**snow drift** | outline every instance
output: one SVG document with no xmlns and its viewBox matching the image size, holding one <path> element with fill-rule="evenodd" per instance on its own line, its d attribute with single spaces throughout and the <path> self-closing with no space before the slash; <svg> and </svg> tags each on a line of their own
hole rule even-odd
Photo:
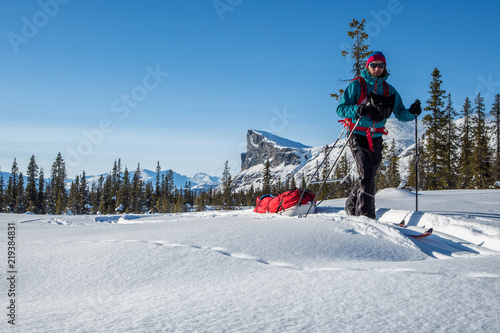
<svg viewBox="0 0 500 333">
<path fill-rule="evenodd" d="M 500 232 L 500 190 L 422 192 L 419 197 L 420 212 L 413 212 L 414 194 L 400 190 L 389 189 L 377 194 L 377 212 L 380 222 L 344 215 L 343 200 L 331 200 L 318 207 L 319 213 L 303 218 L 254 213 L 250 210 L 148 215 L 79 216 L 48 216 L 0 214 L 0 223 L 15 222 L 18 230 L 19 264 L 17 330 L 21 332 L 172 332 L 201 331 L 273 332 L 384 331 L 412 332 L 416 331 L 495 332 L 500 325 L 497 313 L 500 303 Z M 421 240 L 409 239 L 391 226 L 404 217 L 412 228 L 435 227 L 436 234 Z M 7 291 L 7 280 L 2 278 L 2 289 Z M 1 328 L 9 326 L 5 318 Z"/>
</svg>

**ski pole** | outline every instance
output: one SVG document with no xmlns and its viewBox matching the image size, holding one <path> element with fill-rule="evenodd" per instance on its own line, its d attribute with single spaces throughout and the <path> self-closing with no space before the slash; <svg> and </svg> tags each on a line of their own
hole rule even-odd
<svg viewBox="0 0 500 333">
<path fill-rule="evenodd" d="M 353 167 L 351 169 L 333 190 L 330 191 L 321 201 L 316 204 L 316 208 L 318 206 L 325 200 L 341 186 L 347 179 L 352 173 L 355 167 L 355 165 L 353 165 Z"/>
<path fill-rule="evenodd" d="M 415 115 L 415 143 L 416 147 L 415 168 L 415 184 L 416 200 L 415 205 L 416 203 L 416 211 L 418 211 L 418 184 L 419 172 L 418 168 L 419 158 L 418 149 L 419 151 L 418 142 L 418 127 L 417 115 Z"/>
<path fill-rule="evenodd" d="M 343 135 L 346 129 L 344 128 L 341 132 L 334 144 L 333 144 L 331 148 L 325 155 L 325 157 L 307 183 L 304 189 L 302 190 L 301 195 L 298 202 L 296 206 L 299 206 L 304 194 L 305 194 L 306 190 L 314 178 L 325 161 L 326 161 L 330 154 L 336 146 L 339 141 Z"/>
<path fill-rule="evenodd" d="M 351 137 L 356 127 L 361 119 L 361 117 L 359 117 L 356 122 L 354 126 L 350 132 L 345 143 L 335 161 L 329 171 L 319 190 L 318 189 L 318 194 L 320 193 L 328 178 L 331 172 L 332 172 L 338 161 L 342 155 L 345 148 L 348 144 L 349 140 Z M 314 204 L 314 201 L 311 201 L 310 207 L 304 217 L 307 217 L 311 209 Z M 299 203 L 300 205 L 300 200 Z"/>
</svg>

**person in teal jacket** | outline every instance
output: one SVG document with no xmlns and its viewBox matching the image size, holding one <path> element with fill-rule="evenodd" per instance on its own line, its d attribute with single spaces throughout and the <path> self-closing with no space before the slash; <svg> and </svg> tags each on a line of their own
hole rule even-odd
<svg viewBox="0 0 500 333">
<path fill-rule="evenodd" d="M 361 72 L 361 77 L 353 80 L 346 89 L 337 108 L 337 114 L 344 119 L 345 125 L 353 132 L 348 143 L 358 168 L 359 179 L 355 184 L 345 204 L 346 214 L 356 216 L 364 216 L 375 219 L 375 176 L 382 160 L 383 139 L 382 135 L 387 133 L 384 127 L 387 119 L 392 113 L 399 120 L 405 122 L 414 120 L 422 112 L 419 99 L 415 101 L 410 108 L 406 109 L 399 94 L 394 87 L 386 82 L 389 75 L 386 68 L 386 59 L 382 52 L 376 51 L 369 56 L 365 67 Z"/>
</svg>

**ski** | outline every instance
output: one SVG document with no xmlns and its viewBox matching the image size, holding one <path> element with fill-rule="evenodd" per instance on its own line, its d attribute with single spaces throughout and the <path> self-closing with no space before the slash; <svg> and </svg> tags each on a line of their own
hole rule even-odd
<svg viewBox="0 0 500 333">
<path fill-rule="evenodd" d="M 434 228 L 431 228 L 418 235 L 407 235 L 414 238 L 424 238 L 429 236 L 432 235 L 433 229 Z"/>
<path fill-rule="evenodd" d="M 405 232 L 401 232 L 407 236 L 415 238 L 424 238 L 429 236 L 432 235 L 433 231 L 433 228 L 429 228 L 431 229 L 428 229 L 423 232 L 416 234 L 410 233 L 412 234 Z M 408 227 L 407 226 L 404 219 L 397 225 L 398 230 L 400 228 L 403 230 L 409 230 L 404 228 Z"/>
</svg>

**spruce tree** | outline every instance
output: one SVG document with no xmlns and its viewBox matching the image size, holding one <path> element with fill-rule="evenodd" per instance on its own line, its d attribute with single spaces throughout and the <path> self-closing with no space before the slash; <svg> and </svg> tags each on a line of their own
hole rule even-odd
<svg viewBox="0 0 500 333">
<path fill-rule="evenodd" d="M 225 164 L 224 169 L 221 180 L 222 186 L 222 200 L 221 204 L 223 209 L 233 209 L 234 207 L 233 203 L 232 190 L 232 179 L 230 173 L 230 169 L 227 161 L 226 160 Z"/>
<path fill-rule="evenodd" d="M 41 167 L 38 176 L 38 188 L 37 192 L 38 194 L 37 205 L 38 203 L 37 212 L 40 214 L 45 214 L 46 212 L 46 188 L 45 186 L 44 171 Z"/>
<path fill-rule="evenodd" d="M 79 204 L 81 208 L 81 214 L 89 214 L 90 212 L 90 195 L 88 183 L 85 171 L 82 171 L 82 174 L 80 178 L 80 186 L 79 199 L 80 203 Z"/>
<path fill-rule="evenodd" d="M 18 200 L 18 196 L 19 170 L 16 158 L 14 158 L 13 164 L 11 168 L 11 173 L 8 180 L 6 195 L 6 207 L 7 211 L 17 213 L 16 203 Z"/>
<path fill-rule="evenodd" d="M 270 163 L 269 159 L 267 159 L 264 168 L 263 173 L 262 190 L 261 195 L 268 194 L 270 194 L 272 192 L 271 185 L 271 178 Z"/>
<path fill-rule="evenodd" d="M 49 213 L 58 215 L 63 213 L 66 207 L 67 201 L 67 194 L 65 186 L 67 175 L 64 160 L 59 152 L 55 161 L 52 166 L 51 173 L 50 183 L 51 183 L 50 187 L 51 191 L 49 201 L 50 199 Z"/>
<path fill-rule="evenodd" d="M 428 173 L 428 180 L 426 184 L 426 188 L 432 190 L 443 188 L 445 185 L 445 176 L 444 172 L 445 167 L 446 145 L 446 131 L 445 133 L 446 120 L 444 108 L 444 100 L 446 91 L 441 88 L 442 83 L 440 71 L 436 67 L 432 73 L 432 79 L 429 92 L 431 97 L 427 100 L 427 105 L 424 110 L 430 112 L 423 117 L 423 122 L 426 127 L 425 135 L 427 139 L 425 149 L 425 157 L 429 165 Z"/>
<path fill-rule="evenodd" d="M 189 181 L 185 183 L 183 197 L 184 195 L 184 200 L 186 205 L 190 207 L 193 207 L 194 205 L 194 199 L 191 187 L 192 187 L 192 185 L 190 181 Z M 187 210 L 189 210 L 188 208 Z"/>
<path fill-rule="evenodd" d="M 79 205 L 79 199 L 80 183 L 79 176 L 76 176 L 76 180 L 72 182 L 70 187 L 68 199 L 68 210 L 73 214 L 80 214 L 81 212 Z"/>
<path fill-rule="evenodd" d="M 142 213 L 143 203 L 143 183 L 141 179 L 141 173 L 140 164 L 138 164 L 137 168 L 133 175 L 131 186 L 131 201 L 132 211 L 135 213 Z"/>
<path fill-rule="evenodd" d="M 117 204 L 116 200 L 122 181 L 122 172 L 121 159 L 118 159 L 118 161 L 115 160 L 114 165 L 112 170 L 111 179 L 112 202 L 112 206 L 116 208 Z"/>
<path fill-rule="evenodd" d="M 130 200 L 131 190 L 130 177 L 129 172 L 127 167 L 126 166 L 124 171 L 122 183 L 117 196 L 117 211 L 120 213 L 124 213 L 122 212 L 129 213 L 130 211 Z"/>
<path fill-rule="evenodd" d="M 459 139 L 460 153 L 458 159 L 458 167 L 459 175 L 458 179 L 459 181 L 458 188 L 468 189 L 473 188 L 472 183 L 473 174 L 472 157 L 472 150 L 473 144 L 471 116 L 473 111 L 472 105 L 468 97 L 465 100 L 460 116 L 463 121 L 459 129 L 460 134 Z"/>
<path fill-rule="evenodd" d="M 444 188 L 453 189 L 458 187 L 458 144 L 459 138 L 457 126 L 455 124 L 455 117 L 458 115 L 453 106 L 451 98 L 451 94 L 448 94 L 447 101 L 447 105 L 445 109 L 445 125 L 444 129 L 445 133 L 445 154 L 443 160 L 443 172 Z"/>
<path fill-rule="evenodd" d="M 366 44 L 369 36 L 365 31 L 365 26 L 366 18 L 359 21 L 353 18 L 352 22 L 349 25 L 350 29 L 347 34 L 353 41 L 353 45 L 346 50 L 342 50 L 341 53 L 342 57 L 350 56 L 352 62 L 353 62 L 351 71 L 353 78 L 360 76 L 361 71 L 364 69 L 367 57 L 373 52 L 369 50 L 369 45 Z M 339 100 L 344 92 L 341 88 L 338 93 L 331 94 L 331 96 Z M 349 80 L 342 80 L 345 81 L 351 81 Z"/>
<path fill-rule="evenodd" d="M 144 211 L 148 213 L 150 213 L 154 212 L 154 200 L 153 202 L 154 197 L 154 193 L 153 184 L 150 182 L 143 182 L 144 187 L 143 188 L 144 193 L 143 194 L 143 203 Z"/>
<path fill-rule="evenodd" d="M 164 187 L 166 175 L 164 174 L 159 177 L 159 181 L 160 183 L 159 188 L 156 189 L 156 201 L 155 205 L 157 212 L 161 213 L 165 213 L 166 212 L 165 199 L 165 194 L 164 190 L 165 186 Z"/>
<path fill-rule="evenodd" d="M 105 213 L 101 208 L 101 200 L 104 188 L 104 176 L 101 174 L 96 184 L 93 185 L 92 196 L 92 202 L 93 212 L 97 214 L 99 213 L 101 214 L 105 214 Z"/>
<path fill-rule="evenodd" d="M 25 195 L 24 178 L 22 172 L 21 173 L 20 171 L 19 176 L 17 195 L 15 206 L 16 206 L 16 211 L 19 213 L 25 213 L 26 209 L 25 202 Z"/>
<path fill-rule="evenodd" d="M 493 117 L 493 123 L 494 151 L 492 167 L 491 175 L 492 175 L 494 181 L 500 181 L 500 94 L 496 94 L 490 113 Z"/>
<path fill-rule="evenodd" d="M 38 167 L 36 163 L 34 155 L 32 155 L 27 170 L 26 200 L 27 211 L 34 213 L 38 213 L 38 209 L 39 205 L 38 200 L 39 199 L 38 194 L 38 188 L 37 184 L 38 176 Z"/>
<path fill-rule="evenodd" d="M 174 202 L 174 196 L 176 189 L 174 183 L 174 172 L 170 169 L 162 179 L 161 194 L 162 195 L 161 202 L 161 212 L 168 213 L 173 212 Z"/>
<path fill-rule="evenodd" d="M 158 160 L 156 170 L 156 174 L 155 189 L 153 198 L 154 206 L 154 211 L 157 212 L 159 211 L 160 200 L 161 196 L 161 183 L 162 179 L 160 162 Z"/>
<path fill-rule="evenodd" d="M 484 99 L 479 92 L 475 99 L 475 116 L 472 120 L 473 150 L 472 150 L 473 184 L 474 188 L 488 188 L 491 182 L 491 154 L 489 146 L 488 126 L 486 125 L 485 118 L 485 108 Z"/>
<path fill-rule="evenodd" d="M 114 201 L 112 197 L 113 196 L 112 191 L 112 176 L 108 174 L 105 179 L 102 186 L 101 197 L 100 195 L 99 211 L 103 214 L 112 214 L 115 212 Z"/>
</svg>

